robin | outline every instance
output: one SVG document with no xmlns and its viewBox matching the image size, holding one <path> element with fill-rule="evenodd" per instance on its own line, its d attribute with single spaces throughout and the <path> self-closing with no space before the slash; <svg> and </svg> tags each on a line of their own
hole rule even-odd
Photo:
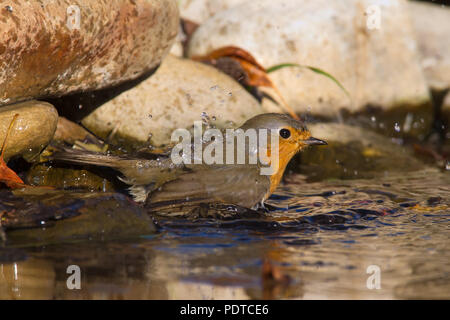
<svg viewBox="0 0 450 320">
<path fill-rule="evenodd" d="M 244 123 L 239 129 L 257 131 L 265 130 L 276 134 L 278 139 L 276 152 L 278 156 L 276 170 L 269 175 L 261 174 L 263 163 L 270 165 L 271 145 L 269 141 L 264 153 L 267 157 L 254 163 L 245 162 L 240 164 L 232 163 L 211 164 L 199 163 L 175 163 L 172 157 L 165 155 L 151 155 L 151 158 L 108 155 L 80 150 L 68 149 L 54 154 L 52 159 L 77 164 L 84 164 L 109 167 L 119 171 L 122 175 L 119 179 L 130 185 L 129 190 L 135 201 L 144 203 L 153 208 L 160 208 L 174 206 L 178 204 L 220 203 L 237 205 L 242 207 L 256 209 L 264 205 L 264 201 L 272 194 L 279 184 L 288 163 L 295 154 L 306 147 L 314 145 L 327 145 L 325 141 L 313 138 L 303 122 L 293 119 L 286 115 L 273 113 L 268 113 L 255 116 Z M 244 147 L 248 153 L 251 149 L 247 139 Z M 230 142 L 227 135 L 224 139 L 225 145 Z M 203 143 L 203 147 L 212 142 Z M 235 149 L 241 147 L 236 144 Z"/>
</svg>

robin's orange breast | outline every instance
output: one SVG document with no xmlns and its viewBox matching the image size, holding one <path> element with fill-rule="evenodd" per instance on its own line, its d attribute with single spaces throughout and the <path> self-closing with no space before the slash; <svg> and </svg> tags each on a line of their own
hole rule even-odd
<svg viewBox="0 0 450 320">
<path fill-rule="evenodd" d="M 294 139 L 286 140 L 280 139 L 278 146 L 278 155 L 271 155 L 271 149 L 268 147 L 267 152 L 268 161 L 273 165 L 273 161 L 278 161 L 278 165 L 275 166 L 276 170 L 275 173 L 270 176 L 270 189 L 267 195 L 266 194 L 266 199 L 274 192 L 280 183 L 283 176 L 285 170 L 288 164 L 294 155 L 305 146 L 301 141 L 305 140 L 310 136 L 310 132 L 304 132 L 292 130 L 294 136 L 295 135 Z"/>
</svg>

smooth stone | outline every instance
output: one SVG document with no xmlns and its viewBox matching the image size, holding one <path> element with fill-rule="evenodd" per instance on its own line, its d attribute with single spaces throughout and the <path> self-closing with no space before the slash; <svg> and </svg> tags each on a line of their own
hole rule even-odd
<svg viewBox="0 0 450 320">
<path fill-rule="evenodd" d="M 50 103 L 32 100 L 27 102 L 19 103 L 0 108 L 0 143 L 2 144 L 6 136 L 7 131 L 15 114 L 19 115 L 12 128 L 8 139 L 4 157 L 7 162 L 11 157 L 21 156 L 30 161 L 46 147 L 53 137 L 57 126 L 58 118 L 58 112 Z"/>
<path fill-rule="evenodd" d="M 117 191 L 113 183 L 104 176 L 100 175 L 104 169 L 104 168 L 94 171 L 90 171 L 74 166 L 72 167 L 59 164 L 54 164 L 50 165 L 46 164 L 35 164 L 27 173 L 27 179 L 26 181 L 34 186 L 47 186 L 59 189 L 85 189 L 93 192 L 95 191 L 112 192 Z"/>
<path fill-rule="evenodd" d="M 108 150 L 109 146 L 78 124 L 71 121 L 65 118 L 60 116 L 58 119 L 57 127 L 54 136 L 52 140 L 55 145 L 62 143 L 73 145 L 83 148 L 87 150 L 99 152 L 104 152 Z"/>
<path fill-rule="evenodd" d="M 421 58 L 421 64 L 425 74 L 428 84 L 432 89 L 439 90 L 450 88 L 450 9 L 447 7 L 429 3 L 421 3 L 410 0 L 408 7 L 415 33 L 419 51 Z"/>
<path fill-rule="evenodd" d="M 246 90 L 230 77 L 212 67 L 194 61 L 168 56 L 156 73 L 130 90 L 126 91 L 98 108 L 82 120 L 82 124 L 89 130 L 107 141 L 126 142 L 141 144 L 150 143 L 156 147 L 171 142 L 171 135 L 174 130 L 180 128 L 190 128 L 194 125 L 194 121 L 202 121 L 202 114 L 207 115 L 211 120 L 211 124 L 221 127 L 230 126 L 231 122 L 239 125 L 249 118 L 263 112 L 261 106 Z"/>
<path fill-rule="evenodd" d="M 204 22 L 193 34 L 187 56 L 203 55 L 217 48 L 229 45 L 235 45 L 248 51 L 266 68 L 283 63 L 295 63 L 317 67 L 326 71 L 339 80 L 350 93 L 351 99 L 330 79 L 303 68 L 289 67 L 270 73 L 271 78 L 289 104 L 299 113 L 309 112 L 315 115 L 331 117 L 337 115 L 342 108 L 350 112 L 362 111 L 366 105 L 374 105 L 387 110 L 403 105 L 415 106 L 427 103 L 430 99 L 426 82 L 419 61 L 419 56 L 405 1 L 401 0 L 385 1 L 354 0 L 334 1 L 318 0 L 314 1 L 298 0 L 284 0 L 280 1 L 263 0 L 255 2 L 247 2 L 216 14 Z M 366 12 L 371 5 L 377 5 L 381 12 L 380 29 L 367 29 L 368 13 Z M 263 99 L 263 107 L 272 110 L 268 99 Z"/>
<path fill-rule="evenodd" d="M 142 207 L 134 203 L 125 195 L 114 193 L 88 193 L 61 191 L 35 187 L 16 191 L 13 195 L 2 193 L 2 197 L 9 201 L 1 207 L 5 212 L 2 223 L 6 231 L 7 245 L 33 245 L 78 241 L 134 238 L 144 235 L 150 235 L 156 233 L 156 228 L 151 218 Z"/>
<path fill-rule="evenodd" d="M 59 117 L 56 130 L 54 135 L 53 140 L 58 141 L 65 142 L 69 144 L 74 144 L 77 140 L 82 141 L 86 139 L 96 139 L 94 136 L 81 126 L 71 121 L 64 117 Z"/>
<path fill-rule="evenodd" d="M 306 175 L 310 181 L 319 181 L 323 179 L 368 179 L 381 176 L 386 176 L 393 172 L 405 172 L 418 170 L 424 167 L 423 163 L 415 158 L 411 149 L 398 144 L 395 138 L 388 138 L 369 129 L 346 124 L 330 123 L 308 124 L 308 128 L 314 137 L 327 141 L 328 146 L 311 147 L 300 153 L 290 165 L 291 169 Z"/>
<path fill-rule="evenodd" d="M 168 53 L 177 33 L 179 16 L 175 0 L 144 0 L 126 1 L 116 0 L 112 1 L 78 0 L 75 5 L 63 0 L 56 0 L 51 2 L 33 1 L 16 1 L 0 6 L 0 94 L 0 105 L 43 96 L 60 96 L 71 92 L 98 89 L 114 85 L 150 72 L 159 65 L 163 57 Z"/>
</svg>

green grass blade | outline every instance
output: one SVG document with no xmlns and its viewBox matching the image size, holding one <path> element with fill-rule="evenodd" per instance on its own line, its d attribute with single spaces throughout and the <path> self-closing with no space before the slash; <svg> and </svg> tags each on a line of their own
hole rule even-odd
<svg viewBox="0 0 450 320">
<path fill-rule="evenodd" d="M 279 64 L 268 68 L 267 70 L 266 68 L 266 73 L 270 73 L 286 67 L 303 67 L 302 65 L 291 63 L 282 63 L 284 64 Z"/>
<path fill-rule="evenodd" d="M 351 98 L 349 93 L 345 88 L 337 79 L 327 72 L 321 69 L 315 67 L 296 64 L 294 63 L 282 63 L 284 64 L 279 64 L 266 69 L 266 73 L 270 73 L 286 67 L 293 67 L 306 68 L 318 74 L 320 74 L 330 79 L 338 85 L 351 100 Z"/>
</svg>

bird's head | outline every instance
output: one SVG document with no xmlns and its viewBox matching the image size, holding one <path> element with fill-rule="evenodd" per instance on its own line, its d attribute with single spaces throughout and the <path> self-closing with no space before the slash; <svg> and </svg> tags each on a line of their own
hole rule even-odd
<svg viewBox="0 0 450 320">
<path fill-rule="evenodd" d="M 279 184 L 288 163 L 295 154 L 308 146 L 317 145 L 327 145 L 325 141 L 312 137 L 309 131 L 303 122 L 293 119 L 285 114 L 268 113 L 256 116 L 250 119 L 241 126 L 244 131 L 252 128 L 256 130 L 265 129 L 270 131 L 272 136 L 276 138 L 275 133 L 278 137 L 278 151 L 275 155 L 272 150 L 277 150 L 269 145 L 272 143 L 268 141 L 266 150 L 258 150 L 259 154 L 267 154 L 264 162 L 270 169 L 267 174 L 270 175 L 270 189 L 266 196 L 266 198 L 274 191 Z M 272 141 L 272 138 L 268 140 Z"/>
<path fill-rule="evenodd" d="M 289 161 L 294 154 L 308 146 L 319 145 L 327 145 L 325 141 L 312 137 L 311 134 L 303 122 L 296 120 L 285 114 L 271 113 L 266 113 L 254 117 L 245 122 L 241 127 L 241 129 L 246 130 L 252 128 L 256 130 L 265 129 L 276 133 L 279 137 L 279 153 L 281 162 Z"/>
<path fill-rule="evenodd" d="M 285 114 L 268 113 L 255 116 L 244 123 L 241 127 L 244 131 L 252 128 L 256 130 L 265 129 L 271 131 L 271 136 L 275 133 L 278 137 L 278 151 L 275 156 L 272 151 L 274 148 L 267 143 L 267 150 L 258 150 L 261 157 L 261 151 L 267 155 L 267 157 L 264 162 L 268 165 L 270 169 L 269 173 L 270 177 L 270 189 L 266 196 L 266 198 L 274 191 L 279 184 L 288 163 L 295 154 L 308 146 L 319 145 L 327 145 L 325 141 L 312 137 L 309 131 L 303 122 L 293 119 Z"/>
</svg>

